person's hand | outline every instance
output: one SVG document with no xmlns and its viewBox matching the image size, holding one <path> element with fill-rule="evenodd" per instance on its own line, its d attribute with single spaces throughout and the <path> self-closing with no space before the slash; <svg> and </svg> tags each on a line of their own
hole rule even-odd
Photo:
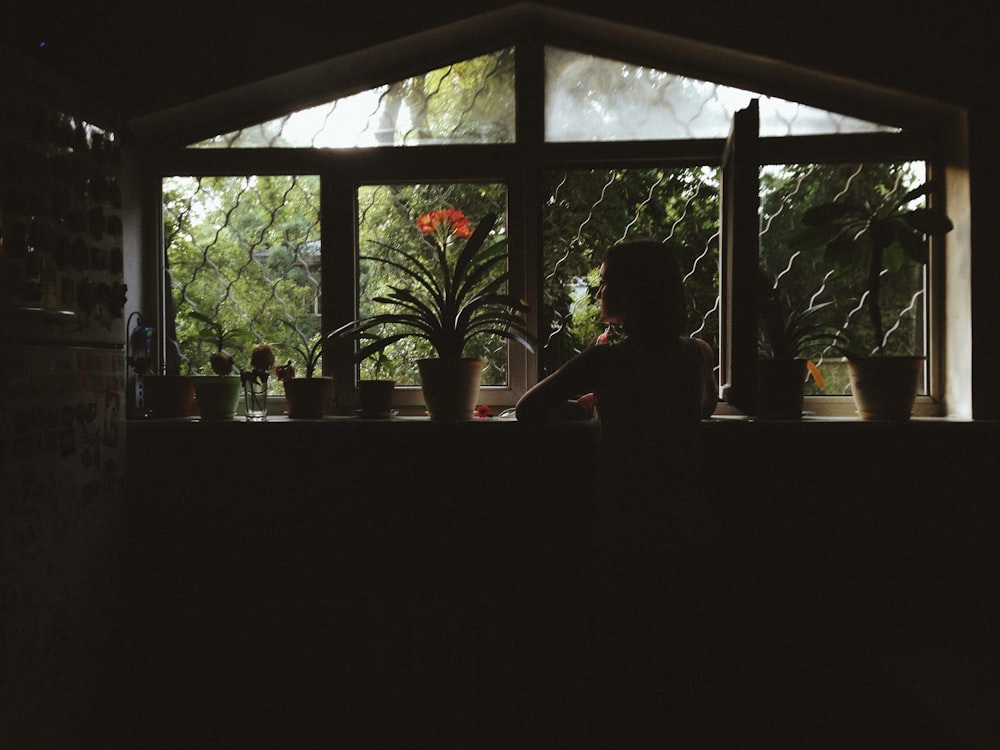
<svg viewBox="0 0 1000 750">
<path fill-rule="evenodd" d="M 572 406 L 568 411 L 575 415 L 570 417 L 580 420 L 588 420 L 593 418 L 594 414 L 594 393 L 589 393 L 567 403 Z"/>
</svg>

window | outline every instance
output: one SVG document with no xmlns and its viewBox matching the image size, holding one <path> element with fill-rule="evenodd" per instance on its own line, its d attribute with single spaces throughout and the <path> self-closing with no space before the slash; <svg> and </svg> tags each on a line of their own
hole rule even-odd
<svg viewBox="0 0 1000 750">
<path fill-rule="evenodd" d="M 514 49 L 505 49 L 494 53 L 459 62 L 393 83 L 380 86 L 195 143 L 194 148 L 328 148 L 430 145 L 435 144 L 508 143 L 514 139 Z"/>
<path fill-rule="evenodd" d="M 204 315 L 219 323 L 229 335 L 224 344 L 239 362 L 249 362 L 249 351 L 253 341 L 284 342 L 307 345 L 321 334 L 320 295 L 321 246 L 319 183 L 317 176 L 250 176 L 244 177 L 169 178 L 163 181 L 163 216 L 165 243 L 165 275 L 168 285 L 166 325 L 167 360 L 184 372 L 208 373 L 209 356 L 219 347 L 198 315 Z M 299 361 L 295 348 L 280 347 L 277 356 Z M 296 361 L 300 373 L 305 370 L 304 362 Z"/>
<path fill-rule="evenodd" d="M 866 311 L 855 291 L 866 288 L 859 269 L 846 274 L 835 272 L 818 251 L 810 253 L 792 249 L 791 237 L 800 229 L 795 223 L 796 213 L 785 208 L 803 204 L 809 205 L 848 199 L 857 204 L 877 205 L 888 197 L 900 196 L 927 180 L 923 163 L 902 162 L 896 163 L 775 165 L 764 167 L 761 172 L 761 204 L 760 261 L 770 283 L 794 300 L 808 299 L 811 304 L 827 304 L 828 319 L 841 334 L 851 336 L 862 351 L 875 351 L 876 343 L 865 318 Z M 893 317 L 885 321 L 884 345 L 887 354 L 912 354 L 926 357 L 928 325 L 924 268 L 909 261 L 895 271 L 883 274 L 882 295 L 886 311 L 892 311 Z M 838 352 L 826 346 L 807 353 L 820 367 L 825 383 L 821 390 L 811 378 L 807 384 L 807 393 L 814 395 L 843 395 L 849 393 L 849 376 Z M 917 393 L 928 394 L 926 373 Z"/>
<path fill-rule="evenodd" d="M 709 341 L 720 355 L 720 382 L 727 382 L 734 343 L 728 331 L 735 320 L 756 351 L 755 324 L 732 290 L 747 289 L 758 266 L 786 292 L 831 302 L 841 328 L 861 327 L 855 283 L 832 276 L 823 258 L 791 252 L 788 243 L 805 206 L 838 195 L 871 195 L 907 189 L 936 169 L 941 147 L 929 134 L 859 116 L 854 106 L 842 113 L 756 86 L 737 89 L 655 63 L 642 64 L 536 43 L 533 38 L 387 82 L 341 87 L 341 93 L 260 122 L 245 122 L 158 155 L 155 168 L 162 174 L 166 301 L 164 313 L 173 366 L 200 367 L 207 355 L 190 312 L 206 310 L 266 341 L 305 341 L 378 307 L 373 300 L 392 277 L 364 258 L 381 244 L 408 242 L 418 213 L 446 206 L 461 209 L 471 219 L 490 210 L 501 216 L 515 282 L 531 306 L 540 348 L 530 355 L 504 341 L 483 341 L 484 382 L 491 405 L 510 406 L 526 388 L 592 342 L 601 331 L 591 293 L 601 252 L 614 241 L 650 236 L 680 248 L 690 300 L 690 332 Z M 760 113 L 750 169 L 757 173 L 757 241 L 742 270 L 729 266 L 724 248 L 727 229 L 723 156 L 734 115 L 753 101 Z M 933 411 L 941 388 L 934 376 L 942 332 L 931 314 L 937 293 L 934 262 L 892 275 L 890 294 L 899 319 L 890 332 L 892 340 L 929 356 L 923 393 Z M 351 390 L 343 385 L 387 367 L 411 391 L 407 403 L 419 403 L 413 342 L 401 341 L 381 359 L 356 366 L 331 354 L 322 368 L 337 375 L 342 401 L 351 406 Z M 820 350 L 809 355 L 822 366 L 827 382 L 822 392 L 811 385 L 811 410 L 822 413 L 849 407 L 839 357 Z"/>
<path fill-rule="evenodd" d="M 624 168 L 547 171 L 543 177 L 543 315 L 539 322 L 542 338 L 540 349 L 542 373 L 551 372 L 572 356 L 593 343 L 604 328 L 599 320 L 599 308 L 593 295 L 603 249 L 628 237 L 646 237 L 668 242 L 678 248 L 690 304 L 689 332 L 718 347 L 718 278 L 719 176 L 716 167 L 673 168 Z"/>
<path fill-rule="evenodd" d="M 389 184 L 362 186 L 357 190 L 359 267 L 357 290 L 359 315 L 368 316 L 380 312 L 374 298 L 389 292 L 399 277 L 390 265 L 369 259 L 390 257 L 383 246 L 387 243 L 417 255 L 426 252 L 428 247 L 417 228 L 417 219 L 421 214 L 443 208 L 459 209 L 469 219 L 471 225 L 488 213 L 503 217 L 506 212 L 506 190 L 504 185 L 488 183 L 440 183 L 431 185 Z M 391 377 L 400 385 L 416 386 L 420 383 L 416 360 L 433 355 L 429 343 L 419 339 L 406 338 L 391 345 L 378 356 L 370 357 L 360 363 L 361 374 L 366 377 Z M 487 386 L 508 386 L 508 354 L 506 342 L 494 336 L 476 338 L 464 355 L 483 359 L 482 385 Z M 507 233 L 501 221 L 493 230 L 499 237 Z M 392 327 L 387 325 L 381 333 L 392 334 Z"/>
</svg>

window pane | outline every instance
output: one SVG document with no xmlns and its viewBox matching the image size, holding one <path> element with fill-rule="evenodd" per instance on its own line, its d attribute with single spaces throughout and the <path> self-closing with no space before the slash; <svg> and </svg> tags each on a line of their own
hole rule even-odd
<svg viewBox="0 0 1000 750">
<path fill-rule="evenodd" d="M 417 229 L 417 218 L 426 212 L 449 208 L 461 211 L 473 227 L 489 212 L 499 217 L 492 236 L 500 239 L 506 236 L 506 186 L 501 184 L 437 183 L 433 184 L 375 185 L 362 186 L 358 191 L 358 245 L 360 253 L 358 289 L 359 315 L 364 317 L 397 310 L 374 299 L 389 292 L 393 286 L 415 289 L 413 281 L 388 264 L 376 260 L 390 257 L 387 246 L 407 251 L 433 265 L 434 253 L 428 237 Z M 433 355 L 430 344 L 422 339 L 406 338 L 386 348 L 382 357 L 371 356 L 360 364 L 361 377 L 391 376 L 401 385 L 419 385 L 418 359 Z M 482 385 L 505 386 L 508 381 L 508 345 L 506 340 L 495 336 L 482 336 L 472 340 L 463 355 L 469 357 L 478 357 L 484 359 Z M 389 334 L 396 329 L 388 324 L 381 333 Z M 456 249 L 464 244 L 462 240 L 453 240 Z"/>
<path fill-rule="evenodd" d="M 760 136 L 805 135 L 899 130 L 776 98 L 644 67 L 550 47 L 546 49 L 546 85 L 545 118 L 546 140 L 551 142 L 715 138 L 726 138 L 735 111 L 744 108 L 752 98 L 760 98 Z"/>
<path fill-rule="evenodd" d="M 760 243 L 761 264 L 772 286 L 794 303 L 807 299 L 813 304 L 832 303 L 823 313 L 833 328 L 848 334 L 868 352 L 876 346 L 861 295 L 868 287 L 862 271 L 836 272 L 825 258 L 822 250 L 797 250 L 792 247 L 792 237 L 802 230 L 801 215 L 809 206 L 835 201 L 877 205 L 897 199 L 926 180 L 924 163 L 882 163 L 878 164 L 786 165 L 763 168 L 761 175 L 761 224 Z M 880 300 L 885 331 L 886 353 L 926 355 L 926 292 L 924 267 L 907 257 L 899 271 L 883 272 Z M 840 354 L 827 347 L 816 347 L 807 354 L 820 368 L 826 385 L 820 391 L 810 377 L 806 394 L 849 395 L 849 378 Z M 926 383 L 921 382 L 920 393 L 926 392 Z"/>
<path fill-rule="evenodd" d="M 245 176 L 237 177 L 171 177 L 163 180 L 163 201 L 167 272 L 173 315 L 167 315 L 168 361 L 183 372 L 210 374 L 209 357 L 218 346 L 204 336 L 205 325 L 191 314 L 196 312 L 210 317 L 228 330 L 247 331 L 250 337 L 235 337 L 225 345 L 241 368 L 249 365 L 250 352 L 255 342 L 272 343 L 279 362 L 292 360 L 298 373 L 305 373 L 305 362 L 297 350 L 317 339 L 320 331 L 320 242 L 319 179 L 315 176 Z M 280 383 L 274 378 L 273 389 L 280 390 Z"/>
<path fill-rule="evenodd" d="M 197 148 L 336 148 L 476 143 L 509 143 L 514 141 L 515 128 L 514 85 L 514 50 L 510 48 L 460 62 L 394 83 L 378 87 L 193 144 Z"/>
<path fill-rule="evenodd" d="M 540 322 L 542 371 L 549 374 L 578 352 L 593 344 L 605 327 L 599 322 L 599 307 L 594 296 L 598 283 L 598 271 L 605 248 L 619 241 L 644 238 L 656 239 L 678 250 L 690 304 L 690 332 L 718 347 L 718 265 L 719 176 L 717 168 L 687 168 L 671 170 L 647 169 L 591 170 L 550 172 L 545 175 L 543 249 L 543 317 Z"/>
</svg>

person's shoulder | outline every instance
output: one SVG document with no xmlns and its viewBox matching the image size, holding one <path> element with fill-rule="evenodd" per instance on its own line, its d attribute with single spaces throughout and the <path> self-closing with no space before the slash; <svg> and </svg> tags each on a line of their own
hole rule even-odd
<svg viewBox="0 0 1000 750">
<path fill-rule="evenodd" d="M 711 345 L 703 339 L 695 337 L 692 337 L 687 340 L 692 348 L 700 353 L 709 359 L 713 358 L 715 356 Z"/>
</svg>

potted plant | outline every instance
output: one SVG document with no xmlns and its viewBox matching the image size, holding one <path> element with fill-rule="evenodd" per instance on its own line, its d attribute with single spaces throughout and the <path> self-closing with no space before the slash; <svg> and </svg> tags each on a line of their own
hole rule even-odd
<svg viewBox="0 0 1000 750">
<path fill-rule="evenodd" d="M 133 368 L 137 382 L 141 387 L 141 400 L 135 406 L 134 415 L 155 418 L 187 418 L 191 416 L 195 396 L 193 378 L 188 375 L 168 375 L 155 369 L 154 342 L 154 328 L 143 325 L 141 313 L 133 312 L 129 317 L 129 325 L 134 319 L 138 322 L 131 332 L 127 341 L 126 363 Z"/>
<path fill-rule="evenodd" d="M 894 199 L 890 196 L 877 203 L 832 202 L 811 207 L 803 213 L 802 222 L 805 228 L 795 240 L 800 247 L 825 247 L 825 257 L 837 270 L 860 271 L 865 283 L 862 300 L 866 307 L 874 345 L 864 352 L 858 344 L 856 336 L 842 336 L 839 346 L 847 358 L 853 398 L 862 419 L 909 419 L 912 410 L 924 357 L 910 355 L 891 355 L 887 350 L 881 298 L 883 273 L 897 272 L 908 258 L 923 265 L 928 262 L 928 236 L 942 236 L 953 229 L 952 221 L 943 213 L 930 207 L 910 208 L 912 202 L 933 192 L 934 185 L 929 181 Z"/>
<path fill-rule="evenodd" d="M 227 329 L 218 321 L 196 311 L 192 311 L 191 316 L 205 324 L 198 334 L 199 340 L 206 341 L 217 347 L 208 360 L 212 374 L 199 375 L 194 378 L 195 396 L 199 414 L 204 420 L 230 419 L 234 417 L 238 406 L 242 381 L 239 374 L 233 374 L 236 367 L 234 358 L 227 348 L 232 343 L 252 340 L 253 336 L 249 330 L 240 328 Z"/>
<path fill-rule="evenodd" d="M 367 361 L 372 363 L 367 374 L 371 377 L 365 377 L 364 370 L 358 382 L 359 397 L 361 405 L 360 416 L 371 418 L 385 418 L 392 415 L 393 399 L 396 381 L 393 377 L 394 365 L 386 355 L 384 349 L 380 349 L 369 356 Z M 378 338 L 373 335 L 370 339 Z"/>
<path fill-rule="evenodd" d="M 142 404 L 145 415 L 152 418 L 187 418 L 191 416 L 195 397 L 195 378 L 187 375 L 170 375 L 159 373 L 148 372 L 140 375 L 142 384 Z"/>
<path fill-rule="evenodd" d="M 403 276 L 406 285 L 393 286 L 391 293 L 374 298 L 374 302 L 387 306 L 389 311 L 353 321 L 332 332 L 330 336 L 364 341 L 353 357 L 358 362 L 409 336 L 427 341 L 438 356 L 417 360 L 427 410 L 432 419 L 471 419 L 478 399 L 483 360 L 466 356 L 466 346 L 477 337 L 493 335 L 514 341 L 533 351 L 533 341 L 523 316 L 529 309 L 524 301 L 504 290 L 511 276 L 506 267 L 506 240 L 485 244 L 496 222 L 496 216 L 488 213 L 473 231 L 462 211 L 448 208 L 423 213 L 416 222 L 427 243 L 426 252 L 383 245 L 390 254 L 385 258 L 366 256 L 362 258 L 387 265 Z M 454 247 L 462 239 L 465 245 Z"/>
<path fill-rule="evenodd" d="M 833 303 L 829 302 L 813 304 L 814 293 L 795 303 L 761 268 L 758 299 L 759 326 L 757 384 L 757 416 L 766 419 L 801 419 L 805 384 L 810 376 L 819 388 L 823 389 L 824 381 L 821 371 L 810 356 L 827 348 L 836 348 L 838 337 L 823 314 Z"/>
<path fill-rule="evenodd" d="M 275 369 L 276 376 L 283 383 L 288 417 L 295 419 L 316 419 L 322 417 L 327 411 L 334 392 L 334 382 L 331 376 L 315 375 L 323 349 L 324 340 L 318 333 L 309 340 L 292 322 L 288 324 L 300 341 L 289 345 L 299 356 L 305 368 L 304 376 L 298 376 L 291 360 Z"/>
</svg>

